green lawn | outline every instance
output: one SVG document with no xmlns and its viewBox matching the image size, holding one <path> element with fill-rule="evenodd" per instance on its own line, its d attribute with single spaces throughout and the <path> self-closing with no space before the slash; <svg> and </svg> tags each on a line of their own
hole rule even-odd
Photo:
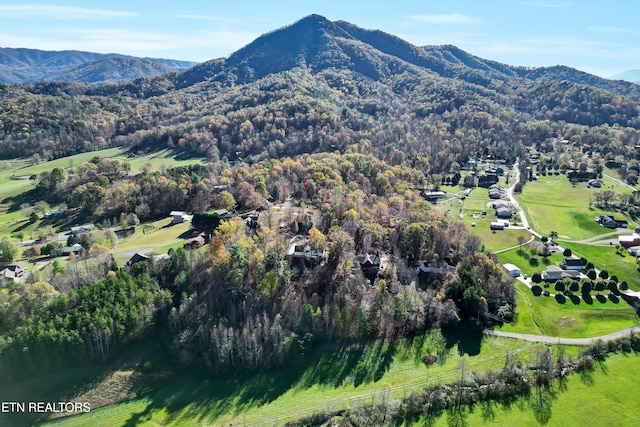
<svg viewBox="0 0 640 427">
<path fill-rule="evenodd" d="M 206 164 L 206 160 L 201 157 L 195 157 L 179 152 L 167 149 L 145 155 L 129 157 L 126 148 L 111 148 L 93 152 L 79 154 L 33 165 L 29 163 L 29 159 L 0 160 L 0 237 L 10 237 L 18 231 L 22 231 L 27 239 L 31 238 L 31 233 L 42 224 L 41 220 L 31 223 L 27 221 L 24 214 L 18 210 L 9 211 L 11 204 L 11 198 L 33 189 L 33 184 L 28 177 L 57 167 L 65 169 L 85 163 L 95 156 L 99 156 L 129 162 L 131 166 L 131 173 L 136 174 L 144 164 L 148 163 L 156 170 L 165 167 L 181 166 L 195 163 Z M 34 204 L 38 200 L 33 200 L 29 203 Z M 52 210 L 57 207 L 51 206 Z"/>
<path fill-rule="evenodd" d="M 528 242 L 532 235 L 529 231 L 521 229 L 513 229 L 508 227 L 503 230 L 490 230 L 490 223 L 496 219 L 489 217 L 483 219 L 481 218 L 475 219 L 470 216 L 465 216 L 464 221 L 467 223 L 470 233 L 480 237 L 486 249 L 493 252 L 504 249 L 510 248 L 519 245 L 518 238 L 522 237 Z M 476 223 L 475 227 L 470 226 L 472 222 Z"/>
<path fill-rule="evenodd" d="M 599 270 L 606 269 L 610 275 L 616 275 L 620 281 L 626 280 L 632 290 L 640 291 L 640 273 L 637 269 L 636 258 L 628 254 L 626 250 L 621 249 L 620 254 L 616 254 L 616 250 L 614 246 L 594 246 L 583 244 L 561 242 L 562 245 L 572 250 L 578 256 L 587 258 Z"/>
<path fill-rule="evenodd" d="M 520 268 L 522 274 L 526 274 L 530 276 L 537 272 L 541 273 L 550 265 L 556 265 L 564 259 L 563 255 L 558 253 L 553 254 L 546 258 L 538 256 L 532 260 L 530 255 L 527 252 L 527 247 L 523 245 L 523 250 L 521 251 L 517 248 L 497 254 L 498 258 L 502 264 L 510 263 L 515 265 Z"/>
<path fill-rule="evenodd" d="M 541 334 L 543 335 L 576 338 L 598 336 L 606 334 L 632 326 L 637 323 L 634 311 L 627 303 L 620 299 L 615 303 L 607 298 L 603 304 L 595 296 L 595 292 L 591 292 L 594 297 L 591 305 L 580 299 L 577 306 L 568 298 L 564 304 L 558 303 L 554 297 L 535 297 L 528 287 L 516 280 L 516 287 L 518 294 L 517 321 L 513 323 L 504 325 L 501 330 L 512 332 Z M 609 295 L 606 290 L 602 295 Z"/>
<path fill-rule="evenodd" d="M 621 217 L 620 213 L 605 212 L 599 209 L 589 209 L 589 202 L 593 192 L 601 190 L 586 187 L 586 183 L 579 183 L 574 187 L 564 175 L 549 175 L 540 177 L 538 181 L 529 182 L 525 185 L 522 193 L 516 196 L 518 201 L 527 215 L 533 229 L 548 235 L 550 231 L 557 231 L 560 237 L 572 240 L 581 240 L 611 231 L 602 227 L 594 221 L 596 216 L 607 213 Z M 605 179 L 605 187 L 608 182 L 613 186 L 613 190 L 617 193 L 631 193 L 630 188 L 611 184 L 613 181 Z"/>
<path fill-rule="evenodd" d="M 417 338 L 412 341 L 403 340 L 394 345 L 382 342 L 317 348 L 305 364 L 295 364 L 284 370 L 228 379 L 210 378 L 205 373 L 176 375 L 164 384 L 132 400 L 101 408 L 95 408 L 88 414 L 63 419 L 46 425 L 73 426 L 98 425 L 102 426 L 137 425 L 150 426 L 154 425 L 187 426 L 204 424 L 223 425 L 267 422 L 271 425 L 327 408 L 327 406 L 344 407 L 378 398 L 380 393 L 388 391 L 393 398 L 400 398 L 425 384 L 427 372 L 420 358 L 429 351 L 438 355 L 439 361 L 429 369 L 429 383 L 455 381 L 460 361 L 464 359 L 468 369 L 483 371 L 490 368 L 497 369 L 503 366 L 506 353 L 519 353 L 525 362 L 530 356 L 531 350 L 539 345 L 494 337 L 483 340 L 480 356 L 461 356 L 455 348 L 445 349 L 440 334 L 434 333 L 423 339 Z"/>
<path fill-rule="evenodd" d="M 467 425 L 537 427 L 541 425 L 556 426 L 601 426 L 634 427 L 638 425 L 638 415 L 640 411 L 640 400 L 636 397 L 640 388 L 638 381 L 640 377 L 640 354 L 617 354 L 611 356 L 601 365 L 596 365 L 593 371 L 581 374 L 577 373 L 570 374 L 564 387 L 556 384 L 549 390 L 539 394 L 535 393 L 510 405 L 504 405 L 500 403 L 479 404 L 473 410 L 465 409 L 461 418 L 465 421 L 456 425 Z M 431 426 L 450 426 L 450 413 L 441 415 Z M 426 421 L 422 420 L 414 425 L 424 426 Z"/>
</svg>

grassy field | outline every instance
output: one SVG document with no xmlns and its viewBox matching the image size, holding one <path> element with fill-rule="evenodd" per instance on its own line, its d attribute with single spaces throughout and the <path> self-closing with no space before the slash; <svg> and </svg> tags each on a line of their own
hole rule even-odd
<svg viewBox="0 0 640 427">
<path fill-rule="evenodd" d="M 564 259 L 563 254 L 555 253 L 546 258 L 537 256 L 534 261 L 526 251 L 526 246 L 523 246 L 523 250 L 521 251 L 517 248 L 497 254 L 498 258 L 502 264 L 510 263 L 515 265 L 520 268 L 522 274 L 526 274 L 530 276 L 537 272 L 540 273 L 550 265 L 558 265 L 558 263 Z"/>
<path fill-rule="evenodd" d="M 526 214 L 533 229 L 548 235 L 550 231 L 557 231 L 560 237 L 572 240 L 578 240 L 596 236 L 611 230 L 605 229 L 595 222 L 595 217 L 602 214 L 614 214 L 621 218 L 621 213 L 606 212 L 599 209 L 589 209 L 589 202 L 593 192 L 601 190 L 586 187 L 586 183 L 579 183 L 574 187 L 564 175 L 548 175 L 540 177 L 538 181 L 528 182 L 525 186 L 522 193 L 516 197 Z M 631 189 L 617 184 L 613 181 L 605 177 L 603 188 L 611 189 L 618 193 L 631 193 Z"/>
<path fill-rule="evenodd" d="M 577 306 L 568 298 L 564 304 L 558 303 L 554 297 L 535 297 L 528 287 L 516 280 L 516 288 L 518 293 L 517 322 L 503 325 L 502 330 L 510 332 L 543 334 L 542 335 L 576 338 L 598 336 L 613 332 L 632 326 L 637 323 L 634 311 L 627 303 L 620 299 L 615 302 L 607 298 L 601 303 L 597 298 L 593 298 L 592 304 L 588 304 L 582 299 L 577 300 Z M 602 294 L 608 295 L 608 291 Z"/>
<path fill-rule="evenodd" d="M 463 411 L 461 425 L 476 426 L 517 426 L 521 427 L 547 425 L 552 426 L 602 426 L 633 427 L 638 425 L 638 415 L 640 411 L 640 399 L 636 399 L 639 388 L 638 381 L 640 377 L 640 355 L 636 354 L 627 355 L 617 354 L 610 357 L 601 365 L 597 365 L 593 371 L 582 374 L 571 374 L 563 388 L 556 384 L 549 390 L 540 395 L 536 394 L 508 406 L 499 403 L 481 404 L 472 410 L 467 409 Z M 447 413 L 436 419 L 434 424 L 426 424 L 424 419 L 414 425 L 431 425 L 439 427 L 449 426 L 452 414 Z"/>
<path fill-rule="evenodd" d="M 148 426 L 157 425 L 183 426 L 202 425 L 242 425 L 246 423 L 266 423 L 270 425 L 330 407 L 346 407 L 360 402 L 365 403 L 380 398 L 380 394 L 388 392 L 393 398 L 400 398 L 425 385 L 427 371 L 419 358 L 428 352 L 437 354 L 440 360 L 429 369 L 429 383 L 449 382 L 456 379 L 462 359 L 469 370 L 497 369 L 502 366 L 507 353 L 518 353 L 525 363 L 538 345 L 494 337 L 483 340 L 480 356 L 463 356 L 454 348 L 445 348 L 442 336 L 435 332 L 422 339 L 400 341 L 394 345 L 384 342 L 335 347 L 317 348 L 305 363 L 295 364 L 284 370 L 228 379 L 209 378 L 201 373 L 175 376 L 160 386 L 131 400 L 93 410 L 87 414 L 54 421 L 46 425 L 67 426 L 83 426 L 93 424 L 103 426 L 136 425 Z"/>
<path fill-rule="evenodd" d="M 12 198 L 33 188 L 33 184 L 28 177 L 57 167 L 67 169 L 85 163 L 96 156 L 130 162 L 132 174 L 138 173 L 142 166 L 148 163 L 156 170 L 165 167 L 172 167 L 197 163 L 206 164 L 205 158 L 188 156 L 183 153 L 170 150 L 164 150 L 140 156 L 129 157 L 127 150 L 123 148 L 112 148 L 103 150 L 71 156 L 37 164 L 30 164 L 29 159 L 4 160 L 0 161 L 0 237 L 9 237 L 22 230 L 27 239 L 31 238 L 34 230 L 45 223 L 41 220 L 30 223 L 20 210 L 10 210 L 12 203 Z M 34 204 L 38 200 L 34 200 L 29 203 Z M 51 206 L 52 210 L 57 207 Z"/>
<path fill-rule="evenodd" d="M 570 249 L 576 254 L 587 259 L 594 264 L 595 268 L 599 270 L 606 269 L 610 275 L 616 275 L 620 281 L 626 280 L 632 290 L 640 291 L 640 273 L 637 269 L 636 258 L 628 254 L 627 250 L 621 250 L 618 255 L 614 246 L 593 246 L 581 244 L 562 242 L 562 245 Z"/>
</svg>

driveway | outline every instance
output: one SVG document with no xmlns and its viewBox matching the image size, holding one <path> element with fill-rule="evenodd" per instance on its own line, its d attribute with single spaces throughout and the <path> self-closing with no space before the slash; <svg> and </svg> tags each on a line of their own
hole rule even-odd
<svg viewBox="0 0 640 427">
<path fill-rule="evenodd" d="M 599 340 L 606 342 L 627 336 L 632 333 L 640 333 L 640 324 L 638 324 L 628 328 L 608 334 L 589 338 L 570 338 L 556 337 L 541 335 L 527 334 L 497 331 L 485 329 L 484 332 L 485 335 L 519 339 L 524 341 L 551 344 L 571 345 L 578 346 L 588 346 L 594 343 L 594 341 Z"/>
</svg>

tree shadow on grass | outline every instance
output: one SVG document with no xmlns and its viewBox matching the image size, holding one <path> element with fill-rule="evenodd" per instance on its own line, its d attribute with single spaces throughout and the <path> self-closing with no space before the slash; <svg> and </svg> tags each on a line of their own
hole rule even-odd
<svg viewBox="0 0 640 427">
<path fill-rule="evenodd" d="M 606 303 L 607 300 L 605 296 L 600 294 L 598 295 L 596 295 L 596 299 L 601 303 L 603 304 Z"/>
<path fill-rule="evenodd" d="M 480 353 L 482 340 L 482 326 L 466 320 L 462 320 L 456 327 L 444 328 L 441 330 L 442 334 L 445 339 L 445 344 L 446 348 L 452 348 L 457 345 L 458 351 L 461 354 L 467 354 L 471 356 L 477 355 Z"/>
<path fill-rule="evenodd" d="M 556 302 L 560 304 L 565 304 L 566 302 L 566 298 L 565 296 L 560 294 L 556 294 L 555 297 Z"/>
<path fill-rule="evenodd" d="M 620 302 L 620 298 L 617 296 L 613 294 L 609 294 L 608 297 L 608 298 L 612 303 L 617 304 Z"/>
<path fill-rule="evenodd" d="M 535 418 L 538 423 L 544 425 L 548 423 L 551 419 L 553 402 L 557 399 L 557 394 L 552 386 L 544 389 L 533 391 L 529 397 L 529 405 L 533 412 Z"/>
<path fill-rule="evenodd" d="M 297 384 L 296 388 L 307 388 L 318 384 L 339 387 L 346 382 L 353 381 L 353 385 L 357 387 L 364 383 L 375 382 L 380 380 L 388 370 L 398 351 L 396 344 L 385 340 L 379 340 L 374 342 L 367 342 L 345 345 L 333 350 L 322 351 L 320 356 L 308 363 Z"/>
<path fill-rule="evenodd" d="M 593 304 L 593 299 L 591 295 L 589 294 L 583 294 L 582 297 L 583 300 L 586 304 L 591 305 Z"/>
<path fill-rule="evenodd" d="M 581 301 L 581 300 L 578 296 L 574 295 L 570 295 L 569 298 L 574 305 L 580 305 Z"/>
</svg>

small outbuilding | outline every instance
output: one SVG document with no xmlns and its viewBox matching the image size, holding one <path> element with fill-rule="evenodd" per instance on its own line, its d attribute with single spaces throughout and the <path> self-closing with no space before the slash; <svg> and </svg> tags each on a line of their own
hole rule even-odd
<svg viewBox="0 0 640 427">
<path fill-rule="evenodd" d="M 172 219 L 171 223 L 174 224 L 179 224 L 184 222 L 187 220 L 187 216 L 186 212 L 182 211 L 173 211 L 169 214 Z"/>
<path fill-rule="evenodd" d="M 504 224 L 500 222 L 491 222 L 490 227 L 491 230 L 504 230 Z"/>
<path fill-rule="evenodd" d="M 512 264 L 503 264 L 503 267 L 511 277 L 519 277 L 521 274 L 521 270 L 516 266 Z"/>
</svg>

